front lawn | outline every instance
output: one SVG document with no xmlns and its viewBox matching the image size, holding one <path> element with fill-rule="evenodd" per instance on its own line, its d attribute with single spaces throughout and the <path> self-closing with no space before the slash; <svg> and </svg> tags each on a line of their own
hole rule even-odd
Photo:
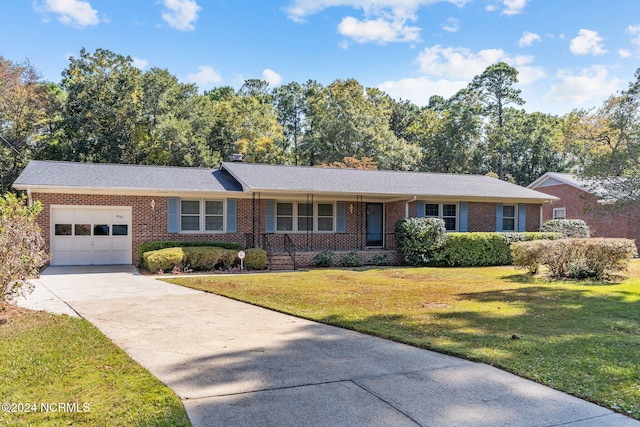
<svg viewBox="0 0 640 427">
<path fill-rule="evenodd" d="M 389 268 L 353 270 L 316 270 L 304 272 L 231 275 L 167 279 L 170 282 L 226 296 L 298 316 L 387 338 L 425 348 L 484 362 L 640 419 L 640 260 L 633 260 L 628 280 L 617 283 L 554 281 L 529 276 L 511 267 L 465 268 Z"/>
<path fill-rule="evenodd" d="M 82 425 L 89 426 L 190 426 L 184 407 L 175 394 L 118 348 L 86 320 L 41 312 L 12 309 L 14 315 L 0 322 L 0 413 L 0 425 L 31 426 Z"/>
</svg>

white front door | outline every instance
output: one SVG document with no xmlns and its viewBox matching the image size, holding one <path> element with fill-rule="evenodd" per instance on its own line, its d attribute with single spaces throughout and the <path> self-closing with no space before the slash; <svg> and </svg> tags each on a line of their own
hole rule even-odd
<svg viewBox="0 0 640 427">
<path fill-rule="evenodd" d="M 52 206 L 51 211 L 51 265 L 86 265 L 131 264 L 132 260 L 131 253 L 132 248 L 131 229 L 131 207 L 65 206 Z"/>
</svg>

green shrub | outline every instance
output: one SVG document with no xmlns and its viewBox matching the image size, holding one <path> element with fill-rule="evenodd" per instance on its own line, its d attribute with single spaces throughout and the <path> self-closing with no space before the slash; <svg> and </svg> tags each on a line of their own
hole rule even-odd
<svg viewBox="0 0 640 427">
<path fill-rule="evenodd" d="M 202 270 L 227 269 L 233 264 L 237 256 L 237 251 L 233 250 L 216 247 L 189 247 L 183 248 L 184 255 L 183 264 L 194 270 Z"/>
<path fill-rule="evenodd" d="M 175 248 L 169 248 L 145 252 L 143 255 L 143 261 L 146 268 L 153 272 L 164 271 L 170 271 L 175 267 L 179 267 L 183 265 L 184 254 L 182 248 L 177 247 Z"/>
<path fill-rule="evenodd" d="M 181 269 L 186 268 L 194 270 L 203 270 L 226 269 L 231 266 L 235 262 L 237 255 L 237 251 L 218 247 L 204 246 L 202 247 L 175 247 L 145 252 L 143 255 L 144 264 L 151 272 L 156 272 L 161 270 L 165 272 L 170 271 L 177 267 Z"/>
<path fill-rule="evenodd" d="M 405 218 L 397 222 L 395 228 L 395 237 L 400 253 L 407 264 L 412 265 L 423 265 L 435 262 L 440 260 L 439 251 L 443 246 L 447 239 L 447 235 L 444 220 L 437 218 Z"/>
<path fill-rule="evenodd" d="M 578 279 L 589 278 L 600 280 L 614 273 L 626 271 L 630 259 L 637 254 L 637 249 L 633 240 L 627 239 L 615 239 L 596 238 L 592 239 L 563 239 L 551 241 L 522 242 L 514 244 L 512 248 L 514 262 L 516 266 L 532 272 L 537 271 L 539 264 L 547 267 L 552 277 L 561 278 L 565 277 Z"/>
<path fill-rule="evenodd" d="M 564 237 L 563 233 L 555 232 L 506 232 L 500 234 L 504 235 L 509 245 L 513 244 L 513 243 L 522 241 L 545 240 L 555 240 L 560 239 Z"/>
<path fill-rule="evenodd" d="M 244 267 L 249 270 L 263 270 L 267 268 L 267 254 L 265 250 L 261 249 L 257 249 L 245 249 L 245 257 L 243 261 Z"/>
<path fill-rule="evenodd" d="M 472 233 L 451 233 L 442 250 L 442 260 L 446 265 L 453 266 L 483 266 L 508 265 L 512 262 L 509 242 L 504 233 L 488 233 L 476 232 Z"/>
<path fill-rule="evenodd" d="M 542 225 L 541 230 L 543 232 L 557 232 L 562 234 L 566 238 L 586 238 L 590 237 L 590 231 L 588 226 L 583 220 L 575 219 L 557 219 L 547 221 Z"/>
<path fill-rule="evenodd" d="M 317 267 L 330 267 L 334 266 L 335 262 L 335 257 L 332 251 L 325 250 L 315 255 L 312 259 L 312 264 Z"/>
<path fill-rule="evenodd" d="M 389 265 L 390 263 L 389 255 L 387 254 L 377 254 L 373 256 L 372 256 L 369 261 L 368 263 L 372 265 L 380 266 Z"/>
<path fill-rule="evenodd" d="M 347 267 L 359 267 L 363 265 L 363 263 L 362 259 L 359 254 L 355 251 L 351 251 L 343 255 L 343 256 L 340 261 L 341 265 Z"/>
<path fill-rule="evenodd" d="M 143 254 L 146 252 L 175 247 L 199 247 L 210 246 L 217 247 L 239 251 L 244 247 L 240 244 L 235 242 L 207 241 L 209 242 L 195 241 L 152 241 L 141 243 L 138 247 L 139 258 L 141 266 L 142 266 L 151 270 L 144 262 Z"/>
</svg>

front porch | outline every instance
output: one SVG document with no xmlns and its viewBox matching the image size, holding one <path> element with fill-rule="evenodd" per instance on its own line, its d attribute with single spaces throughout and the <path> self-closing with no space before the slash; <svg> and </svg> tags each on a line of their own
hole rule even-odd
<svg viewBox="0 0 640 427">
<path fill-rule="evenodd" d="M 267 253 L 270 270 L 294 270 L 298 268 L 305 268 L 313 266 L 313 258 L 322 251 L 332 251 L 335 256 L 336 266 L 340 266 L 340 261 L 343 256 L 351 252 L 355 251 L 361 259 L 364 265 L 398 264 L 402 261 L 396 249 L 394 233 L 365 233 L 339 233 L 335 234 L 317 233 L 292 234 L 284 233 L 263 233 L 256 236 L 249 233 L 245 235 L 245 244 L 247 248 L 254 247 L 264 249 Z M 381 260 L 387 260 L 384 264 Z"/>
</svg>

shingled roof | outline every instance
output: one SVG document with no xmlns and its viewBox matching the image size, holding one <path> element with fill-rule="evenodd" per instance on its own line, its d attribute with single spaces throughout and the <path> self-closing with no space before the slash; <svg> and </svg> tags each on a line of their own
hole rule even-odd
<svg viewBox="0 0 640 427">
<path fill-rule="evenodd" d="M 245 191 L 262 192 L 339 193 L 354 195 L 428 197 L 432 198 L 483 199 L 514 199 L 539 202 L 555 200 L 555 197 L 487 176 L 473 175 L 391 171 L 343 169 L 273 165 L 231 162 L 224 162 L 220 168 L 227 171 L 241 183 Z"/>
<path fill-rule="evenodd" d="M 281 194 L 306 193 L 333 195 L 397 198 L 412 197 L 472 200 L 507 199 L 516 201 L 540 203 L 557 199 L 552 196 L 486 176 L 473 175 L 342 169 L 273 165 L 233 162 L 226 162 L 218 169 L 63 162 L 49 161 L 31 161 L 14 183 L 14 188 L 21 190 L 32 189 L 39 191 L 66 191 L 152 192 L 176 193 L 181 192 L 220 192 L 253 193 Z"/>
<path fill-rule="evenodd" d="M 13 185 L 15 189 L 25 190 L 29 187 L 103 190 L 152 191 L 174 192 L 178 191 L 193 192 L 209 192 L 242 191 L 242 186 L 225 171 L 199 168 L 110 164 L 46 161 L 31 161 L 16 180 Z"/>
</svg>

